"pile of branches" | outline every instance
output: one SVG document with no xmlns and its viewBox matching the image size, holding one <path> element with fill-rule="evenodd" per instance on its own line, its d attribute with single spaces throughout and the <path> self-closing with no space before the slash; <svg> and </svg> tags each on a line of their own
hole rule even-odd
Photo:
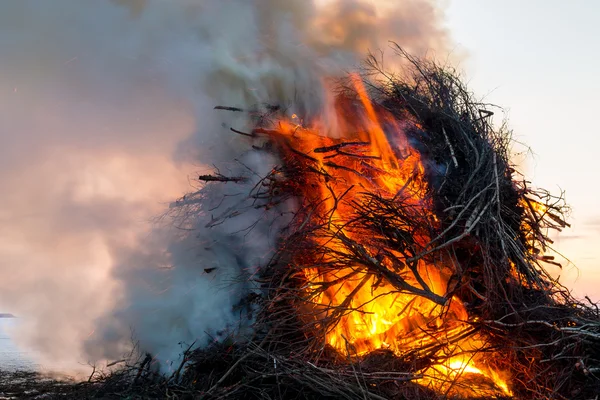
<svg viewBox="0 0 600 400">
<path fill-rule="evenodd" d="M 475 102 L 456 74 L 433 64 L 414 59 L 398 48 L 398 53 L 406 59 L 413 68 L 412 79 L 400 80 L 381 71 L 374 57 L 370 59 L 371 71 L 387 77 L 387 84 L 372 86 L 382 105 L 400 117 L 417 118 L 423 129 L 413 131 L 414 143 L 427 158 L 443 160 L 449 167 L 442 178 L 433 171 L 430 176 L 437 215 L 442 221 L 442 230 L 426 252 L 444 251 L 456 254 L 455 260 L 460 267 L 456 295 L 469 306 L 469 314 L 481 317 L 473 326 L 497 339 L 496 343 L 509 367 L 514 394 L 518 398 L 596 398 L 600 393 L 600 315 L 597 305 L 588 298 L 583 301 L 578 300 L 547 271 L 548 266 L 561 267 L 554 259 L 550 234 L 570 226 L 564 221 L 568 210 L 562 193 L 557 197 L 542 189 L 533 189 L 510 163 L 511 148 L 514 142 L 504 123 L 498 129 L 491 124 L 489 105 Z"/>
<path fill-rule="evenodd" d="M 323 338 L 348 310 L 343 304 L 331 310 L 315 312 L 313 301 L 319 289 L 306 280 L 305 269 L 316 267 L 333 269 L 355 264 L 371 275 L 390 283 L 399 291 L 426 297 L 442 305 L 457 297 L 468 308 L 470 329 L 462 335 L 482 334 L 490 340 L 485 350 L 497 355 L 489 361 L 498 369 L 508 371 L 510 388 L 515 398 L 556 399 L 592 398 L 600 394 L 600 313 L 595 303 L 578 301 L 546 269 L 559 265 L 551 254 L 551 233 L 569 226 L 564 220 L 568 210 L 563 198 L 531 187 L 515 169 L 510 160 L 513 140 L 505 124 L 493 125 L 491 106 L 475 100 L 455 71 L 427 60 L 415 59 L 400 48 L 395 49 L 405 62 L 400 76 L 385 72 L 375 57 L 369 57 L 363 76 L 375 105 L 403 122 L 411 145 L 424 161 L 428 189 L 427 196 L 437 220 L 435 225 L 397 198 L 385 198 L 375 193 L 365 194 L 370 198 L 355 205 L 355 220 L 334 233 L 324 227 L 328 221 L 306 222 L 319 205 L 303 202 L 291 229 L 282 240 L 277 258 L 262 272 L 262 295 L 250 299 L 260 311 L 254 325 L 254 336 L 194 352 L 183 378 L 207 398 L 445 398 L 461 391 L 436 392 L 418 384 L 421 370 L 440 362 L 438 351 L 459 339 L 450 337 L 401 355 L 388 350 L 378 350 L 359 356 L 334 350 Z M 298 185 L 308 184 L 306 170 L 325 179 L 334 179 L 313 167 L 311 154 L 298 152 L 293 137 L 283 140 L 277 134 L 277 107 L 262 116 L 256 129 L 248 133 L 234 131 L 248 137 L 266 136 L 268 144 L 255 150 L 279 153 L 283 160 L 281 167 L 265 177 L 258 197 L 269 193 L 274 203 L 286 196 L 298 196 Z M 402 261 L 420 281 L 415 265 L 421 260 L 452 265 L 453 273 L 445 297 L 435 293 L 424 284 L 417 287 L 406 282 L 402 275 L 384 267 L 366 247 L 343 234 L 351 229 L 369 229 L 381 233 L 373 240 L 404 255 Z M 331 247 L 315 245 L 314 238 L 320 235 L 343 244 L 345 252 L 331 255 Z M 344 152 L 347 144 L 342 141 L 335 147 L 313 150 L 334 152 L 338 156 L 370 156 Z M 418 245 L 413 238 L 417 231 L 427 231 L 430 242 Z M 353 88 L 345 86 L 339 96 L 352 99 L 356 94 Z M 327 265 L 319 261 L 319 251 L 328 253 Z M 455 385 L 478 385 L 465 379 Z"/>
<path fill-rule="evenodd" d="M 282 233 L 277 255 L 260 273 L 260 291 L 251 293 L 241 305 L 255 313 L 251 336 L 234 335 L 209 347 L 186 352 L 182 365 L 171 378 L 150 371 L 147 359 L 122 370 L 90 379 L 85 397 L 143 394 L 144 398 L 171 396 L 180 398 L 307 399 L 433 399 L 466 396 L 473 398 L 590 399 L 600 395 L 600 310 L 593 302 L 576 300 L 546 269 L 559 265 L 550 254 L 552 248 L 551 233 L 568 227 L 564 217 L 569 211 L 562 197 L 531 187 L 510 162 L 513 140 L 505 124 L 492 124 L 492 106 L 475 100 L 454 70 L 428 60 L 417 59 L 396 47 L 404 69 L 398 75 L 386 72 L 375 57 L 369 57 L 362 75 L 374 107 L 401 122 L 411 147 L 417 151 L 424 166 L 427 208 L 435 218 L 427 217 L 402 191 L 390 198 L 376 192 L 362 193 L 361 201 L 344 205 L 353 208 L 353 218 L 341 229 L 331 229 L 331 218 L 314 218 L 315 213 L 332 215 L 322 210 L 323 204 L 300 197 L 313 180 L 335 181 L 335 169 L 348 169 L 336 160 L 351 157 L 367 164 L 376 155 L 360 152 L 364 143 L 341 139 L 329 146 L 312 149 L 312 153 L 298 150 L 295 136 L 282 137 L 277 121 L 287 118 L 284 108 L 268 106 L 263 113 L 253 112 L 257 123 L 250 133 L 231 128 L 243 140 L 262 141 L 251 150 L 278 155 L 282 164 L 261 180 L 251 193 L 262 207 L 272 207 L 290 198 L 302 199 L 288 230 Z M 314 302 L 328 288 L 307 279 L 309 269 L 334 272 L 349 267 L 387 284 L 397 292 L 423 297 L 444 308 L 457 298 L 468 311 L 467 328 L 456 332 L 450 325 L 441 336 L 435 327 L 421 326 L 419 335 L 436 339 L 404 352 L 380 349 L 359 355 L 348 342 L 346 352 L 331 346 L 324 338 L 351 311 L 348 302 L 329 307 Z M 461 352 L 473 352 L 455 345 L 476 335 L 488 341 L 479 351 L 489 353 L 490 368 L 507 372 L 511 395 L 476 377 L 456 376 L 443 393 L 423 383 L 423 371 Z M 429 288 L 418 266 L 423 263 L 451 270 L 445 294 Z M 217 174 L 200 176 L 207 185 L 236 185 L 246 179 Z M 342 82 L 339 98 L 348 104 L 358 103 L 355 88 Z M 363 231 L 376 233 L 363 242 L 346 233 Z M 328 157 L 329 173 L 318 167 L 316 155 Z M 343 195 L 335 198 L 335 208 L 344 201 Z M 233 107 L 218 107 L 233 112 L 244 111 Z M 337 247 L 322 244 L 335 242 Z"/>
</svg>

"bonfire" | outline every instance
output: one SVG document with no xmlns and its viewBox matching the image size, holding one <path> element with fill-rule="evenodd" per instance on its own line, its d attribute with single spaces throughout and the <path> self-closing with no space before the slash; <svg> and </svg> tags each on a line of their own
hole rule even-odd
<svg viewBox="0 0 600 400">
<path fill-rule="evenodd" d="M 291 115 L 283 104 L 260 105 L 251 111 L 220 104 L 215 113 L 250 113 L 255 125 L 249 130 L 233 126 L 227 134 L 248 144 L 248 151 L 272 154 L 281 161 L 246 195 L 256 200 L 256 207 L 273 208 L 293 198 L 296 205 L 291 221 L 281 233 L 276 256 L 253 277 L 257 286 L 239 306 L 252 329 L 236 332 L 206 348 L 186 351 L 181 365 L 167 378 L 153 371 L 150 356 L 107 377 L 90 377 L 90 391 L 103 397 L 115 393 L 149 396 L 172 394 L 205 398 L 403 399 L 472 398 L 587 399 L 600 396 L 600 312 L 592 300 L 578 301 L 546 269 L 559 264 L 551 254 L 551 234 L 569 226 L 564 220 L 568 209 L 562 198 L 532 187 L 511 163 L 512 138 L 506 125 L 493 125 L 489 106 L 475 101 L 456 73 L 431 61 L 415 59 L 398 47 L 405 74 L 395 76 L 382 69 L 374 56 L 369 58 L 363 70 L 332 86 L 330 115 Z M 215 185 L 238 185 L 248 178 L 217 173 L 198 177 L 206 184 L 194 195 L 199 199 Z"/>
<path fill-rule="evenodd" d="M 299 203 L 292 222 L 282 235 L 277 255 L 260 273 L 261 290 L 246 300 L 257 313 L 252 336 L 190 353 L 184 379 L 208 398 L 452 398 L 592 398 L 600 394 L 600 319 L 596 305 L 575 300 L 547 271 L 547 265 L 560 265 L 551 254 L 551 233 L 569 227 L 564 218 L 568 209 L 562 198 L 532 187 L 510 162 L 512 139 L 505 125 L 493 126 L 489 106 L 476 102 L 456 74 L 429 61 L 416 59 L 397 47 L 408 73 L 398 77 L 383 70 L 375 57 L 370 57 L 364 70 L 336 84 L 333 117 L 292 115 L 278 105 L 251 111 L 222 106 L 216 108 L 228 112 L 254 112 L 256 126 L 249 132 L 231 128 L 256 151 L 274 153 L 282 161 L 249 193 L 261 207 L 273 207 L 291 197 Z M 235 184 L 242 178 L 217 174 L 199 177 L 210 185 Z"/>
</svg>

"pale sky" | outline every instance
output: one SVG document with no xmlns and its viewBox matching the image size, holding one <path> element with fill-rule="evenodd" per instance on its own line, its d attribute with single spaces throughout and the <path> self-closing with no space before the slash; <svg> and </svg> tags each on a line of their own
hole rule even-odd
<svg viewBox="0 0 600 400">
<path fill-rule="evenodd" d="M 460 67 L 468 78 L 472 89 L 488 101 L 505 107 L 516 137 L 529 145 L 534 153 L 525 169 L 526 176 L 537 185 L 553 191 L 565 190 L 567 200 L 574 210 L 570 220 L 573 227 L 558 237 L 558 248 L 576 264 L 577 269 L 568 266 L 562 274 L 568 286 L 573 287 L 578 295 L 588 294 L 600 301 L 600 271 L 597 267 L 600 262 L 600 219 L 598 174 L 600 170 L 597 153 L 600 146 L 600 131 L 598 117 L 600 106 L 600 2 L 595 1 L 517 0 L 492 1 L 472 0 L 450 0 L 446 15 L 448 28 L 458 46 L 457 51 L 467 51 L 469 56 Z"/>
</svg>

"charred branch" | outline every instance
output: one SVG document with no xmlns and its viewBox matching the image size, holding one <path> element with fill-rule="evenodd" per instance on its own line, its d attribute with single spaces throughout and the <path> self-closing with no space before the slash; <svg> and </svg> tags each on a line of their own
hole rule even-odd
<svg viewBox="0 0 600 400">
<path fill-rule="evenodd" d="M 244 182 L 248 179 L 244 177 L 229 177 L 222 175 L 219 174 L 215 175 L 200 175 L 198 179 L 201 181 L 208 182 L 232 182 L 237 183 Z"/>
</svg>

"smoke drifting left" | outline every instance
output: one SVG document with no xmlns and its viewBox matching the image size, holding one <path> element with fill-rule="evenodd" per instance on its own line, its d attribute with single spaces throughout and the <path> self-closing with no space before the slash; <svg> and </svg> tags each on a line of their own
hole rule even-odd
<svg viewBox="0 0 600 400">
<path fill-rule="evenodd" d="M 13 0 L 0 3 L 0 218 L 0 307 L 23 317 L 17 340 L 40 353 L 41 363 L 52 368 L 73 370 L 89 359 L 115 358 L 126 345 L 132 329 L 145 347 L 169 360 L 177 353 L 179 341 L 191 340 L 229 324 L 230 308 L 237 295 L 226 289 L 218 292 L 233 276 L 233 271 L 210 279 L 203 277 L 193 241 L 183 240 L 152 218 L 164 212 L 167 203 L 189 190 L 187 176 L 203 166 L 230 164 L 245 148 L 238 138 L 224 134 L 222 115 L 211 110 L 216 103 L 244 106 L 266 100 L 299 104 L 307 109 L 321 107 L 321 77 L 338 74 L 357 65 L 367 50 L 386 48 L 388 40 L 395 40 L 417 54 L 435 49 L 444 56 L 450 42 L 440 23 L 441 13 L 429 0 L 404 2 L 383 14 L 371 2 L 354 0 L 321 2 L 276 0 L 252 1 L 100 1 L 56 0 L 51 2 Z M 265 231 L 265 237 L 257 241 L 254 254 L 267 257 L 273 234 Z M 209 262 L 233 263 L 225 252 Z M 266 168 L 277 160 L 249 160 Z M 240 129 L 247 122 L 240 116 Z M 245 241 L 238 248 L 248 249 Z"/>
<path fill-rule="evenodd" d="M 0 63 L 0 184 L 2 191 L 0 198 L 0 306 L 21 316 L 20 331 L 14 334 L 20 344 L 40 352 L 45 365 L 72 369 L 82 360 L 81 343 L 95 329 L 94 320 L 111 306 L 115 282 L 111 275 L 115 248 L 133 245 L 136 235 L 148 230 L 148 221 L 163 208 L 162 204 L 178 196 L 186 187 L 186 173 L 174 163 L 172 155 L 177 143 L 194 130 L 193 119 L 186 105 L 152 82 L 152 67 L 117 43 L 125 38 L 129 21 L 110 5 L 100 2 L 82 7 L 72 2 L 9 1 L 0 4 L 0 50 L 3 55 Z"/>
</svg>

